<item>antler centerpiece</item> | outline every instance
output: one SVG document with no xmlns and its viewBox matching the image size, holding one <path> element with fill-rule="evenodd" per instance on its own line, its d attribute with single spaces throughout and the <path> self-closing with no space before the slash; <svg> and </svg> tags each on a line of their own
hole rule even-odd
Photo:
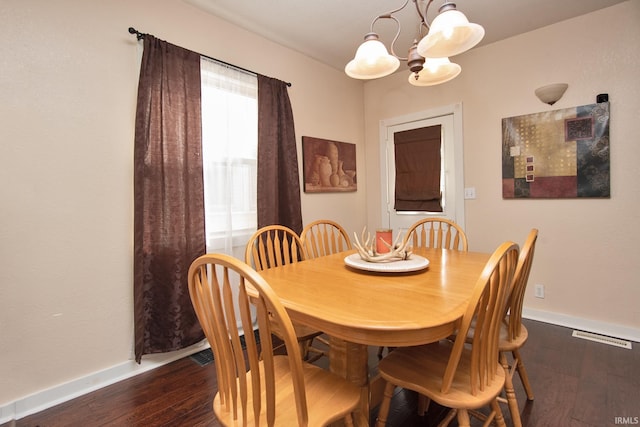
<svg viewBox="0 0 640 427">
<path fill-rule="evenodd" d="M 386 262 L 409 259 L 412 253 L 409 241 L 402 241 L 400 235 L 397 236 L 393 244 L 390 244 L 381 238 L 382 243 L 389 248 L 389 252 L 385 253 L 378 253 L 376 249 L 376 242 L 374 237 L 372 240 L 370 233 L 367 233 L 365 238 L 366 226 L 363 230 L 360 238 L 363 242 L 362 244 L 354 231 L 354 236 L 355 240 L 354 245 L 362 259 L 369 262 Z"/>
</svg>

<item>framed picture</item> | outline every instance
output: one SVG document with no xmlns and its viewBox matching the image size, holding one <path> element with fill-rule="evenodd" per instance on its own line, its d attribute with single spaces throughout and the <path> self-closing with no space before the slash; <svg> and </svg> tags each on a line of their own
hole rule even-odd
<svg viewBox="0 0 640 427">
<path fill-rule="evenodd" d="M 308 193 L 339 192 L 352 192 L 357 190 L 356 153 L 356 148 L 355 144 L 306 136 L 302 136 L 303 160 L 304 191 Z"/>
<path fill-rule="evenodd" d="M 610 116 L 608 101 L 558 110 L 506 118 L 502 119 L 502 183 L 504 199 L 541 198 L 610 198 L 609 124 Z"/>
</svg>

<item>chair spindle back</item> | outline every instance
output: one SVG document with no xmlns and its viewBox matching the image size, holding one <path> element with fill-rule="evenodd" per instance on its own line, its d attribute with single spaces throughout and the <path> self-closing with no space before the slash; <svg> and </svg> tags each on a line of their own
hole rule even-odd
<svg viewBox="0 0 640 427">
<path fill-rule="evenodd" d="M 456 222 L 443 218 L 426 218 L 413 224 L 407 231 L 405 241 L 409 238 L 413 247 L 451 249 L 462 251 L 468 251 L 468 243 L 466 235 L 463 229 Z"/>
<path fill-rule="evenodd" d="M 349 236 L 342 226 L 335 222 L 330 220 L 317 220 L 305 226 L 301 234 L 301 239 L 309 258 L 315 258 L 332 254 L 352 249 L 352 245 Z"/>
<path fill-rule="evenodd" d="M 498 348 L 500 327 L 517 263 L 519 250 L 518 245 L 512 242 L 505 242 L 497 248 L 490 258 L 476 284 L 465 313 L 462 319 L 445 372 L 442 385 L 442 392 L 446 393 L 449 389 L 466 343 L 471 343 L 471 377 L 470 389 L 472 394 L 476 394 L 478 390 L 483 390 L 494 378 L 498 369 L 502 369 L 498 363 L 499 353 Z M 474 332 L 469 333 L 472 327 Z"/>
</svg>

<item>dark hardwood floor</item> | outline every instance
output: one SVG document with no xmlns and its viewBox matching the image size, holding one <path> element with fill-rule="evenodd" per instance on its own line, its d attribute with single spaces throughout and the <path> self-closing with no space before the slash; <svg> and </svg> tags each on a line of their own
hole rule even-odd
<svg viewBox="0 0 640 427">
<path fill-rule="evenodd" d="M 633 350 L 625 349 L 571 337 L 571 329 L 528 320 L 524 320 L 529 332 L 529 339 L 521 353 L 526 365 L 535 394 L 535 400 L 528 403 L 518 378 L 514 381 L 521 409 L 523 425 L 531 427 L 549 427 L 609 426 L 632 425 L 640 416 L 640 349 L 635 343 Z M 112 426 L 219 426 L 210 406 L 217 386 L 214 363 L 201 366 L 188 357 L 107 387 L 25 418 L 0 425 L 0 427 Z M 397 388 L 388 425 L 405 427 L 434 426 L 447 409 L 432 404 L 425 418 L 415 415 L 416 395 Z M 371 348 L 370 369 L 375 370 L 377 348 Z M 508 408 L 504 404 L 503 411 L 507 425 L 511 425 Z M 375 407 L 371 413 L 372 425 L 377 411 Z"/>
</svg>

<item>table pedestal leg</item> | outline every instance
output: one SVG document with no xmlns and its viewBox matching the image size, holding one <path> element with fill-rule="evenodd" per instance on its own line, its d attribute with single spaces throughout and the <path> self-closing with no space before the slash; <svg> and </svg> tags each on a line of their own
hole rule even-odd
<svg viewBox="0 0 640 427">
<path fill-rule="evenodd" d="M 369 426 L 369 389 L 368 366 L 368 346 L 349 342 L 330 336 L 330 349 L 329 353 L 330 363 L 330 371 L 347 379 L 361 388 L 361 400 L 359 412 L 354 414 L 354 424 L 357 426 Z"/>
</svg>

